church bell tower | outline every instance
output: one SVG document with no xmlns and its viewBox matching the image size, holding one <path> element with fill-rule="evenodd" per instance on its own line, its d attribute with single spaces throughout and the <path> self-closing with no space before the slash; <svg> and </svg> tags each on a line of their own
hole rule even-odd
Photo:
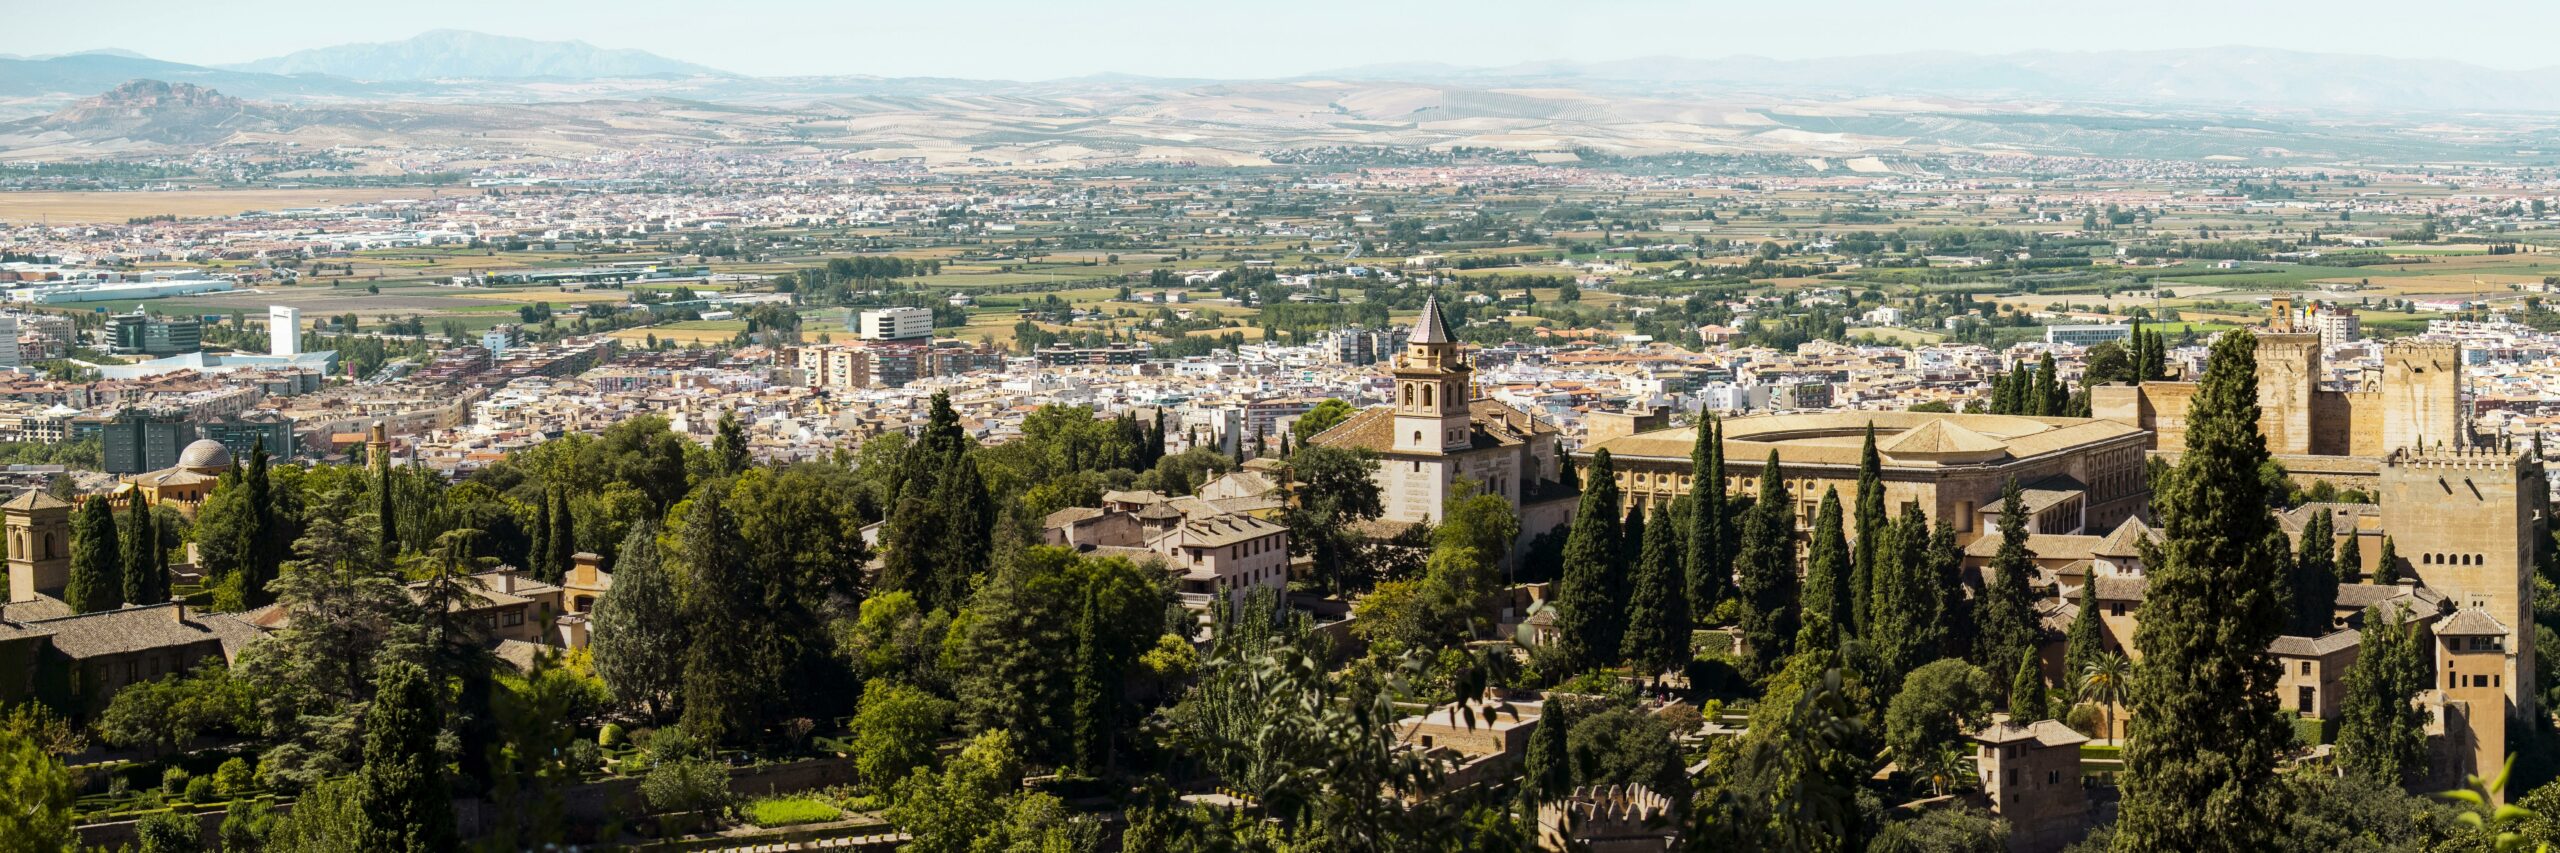
<svg viewBox="0 0 2560 853">
<path fill-rule="evenodd" d="M 1436 455 L 1465 450 L 1470 446 L 1470 372 L 1448 330 L 1433 295 L 1427 301 L 1392 371 L 1396 386 L 1393 446 L 1394 452 Z"/>
</svg>

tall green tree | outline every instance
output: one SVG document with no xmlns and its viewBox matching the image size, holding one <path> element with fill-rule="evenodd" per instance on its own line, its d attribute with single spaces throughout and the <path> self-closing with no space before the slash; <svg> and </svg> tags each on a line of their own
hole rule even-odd
<svg viewBox="0 0 2560 853">
<path fill-rule="evenodd" d="M 107 497 L 91 497 L 83 500 L 73 522 L 70 571 L 63 602 L 77 613 L 89 613 L 116 609 L 124 604 L 124 587 L 117 527 Z"/>
<path fill-rule="evenodd" d="M 2030 647 L 2022 651 L 2011 685 L 2006 706 L 2013 719 L 2022 723 L 2055 718 L 2059 716 L 2052 712 L 2036 649 Z"/>
<path fill-rule="evenodd" d="M 1888 517 L 1874 423 L 1868 422 L 1861 450 L 1854 516 L 1853 571 L 1851 589 L 1847 599 L 1850 619 L 1845 624 L 1853 627 L 1852 634 L 1867 636 L 1871 618 L 1879 550 L 1884 546 Z"/>
<path fill-rule="evenodd" d="M 1852 599 L 1856 594 L 1851 552 L 1844 528 L 1843 511 L 1836 488 L 1826 490 L 1815 516 L 1815 526 L 1809 546 L 1803 596 L 1806 618 L 1809 623 L 1816 617 L 1834 632 L 1847 632 L 1854 623 Z"/>
<path fill-rule="evenodd" d="M 2052 352 L 2048 350 L 2041 355 L 2035 374 L 2035 383 L 2031 402 L 2032 414 L 2043 416 L 2059 416 L 2065 413 L 2068 391 L 2059 381 L 2058 369 Z"/>
<path fill-rule="evenodd" d="M 2108 653 L 2099 616 L 2095 577 L 2090 577 L 2081 587 L 2076 613 L 2066 633 L 2065 659 L 2065 674 L 2077 674 L 2100 656 Z"/>
<path fill-rule="evenodd" d="M 2302 636 L 2317 637 L 2330 633 L 2335 622 L 2334 613 L 2340 573 L 2335 558 L 2332 513 L 2322 508 L 2316 508 L 2306 522 L 2291 567 L 2293 571 L 2289 596 L 2293 609 L 2291 633 Z"/>
<path fill-rule="evenodd" d="M 1710 413 L 1702 411 L 1692 452 L 1692 472 L 1686 536 L 1687 553 L 1686 574 L 1689 613 L 1703 620 L 1726 594 L 1731 581 L 1732 567 L 1725 541 L 1727 501 L 1720 422 Z"/>
<path fill-rule="evenodd" d="M 1619 520 L 1621 515 L 1620 494 L 1610 453 L 1604 449 L 1594 454 L 1584 489 L 1566 541 L 1557 597 L 1557 646 L 1565 659 L 1577 672 L 1613 663 L 1620 646 L 1619 627 L 1623 625 L 1624 610 L 1612 592 L 1624 570 Z"/>
<path fill-rule="evenodd" d="M 1637 665 L 1639 673 L 1659 673 L 1675 670 L 1691 659 L 1690 621 L 1682 588 L 1680 529 L 1668 506 L 1658 504 L 1645 530 L 1627 615 L 1627 631 L 1623 644 L 1623 657 Z"/>
<path fill-rule="evenodd" d="M 685 654 L 689 639 L 683 599 L 657 540 L 656 523 L 644 519 L 625 539 L 613 568 L 614 584 L 592 605 L 593 634 L 590 649 L 594 671 L 618 701 L 640 708 L 649 719 L 660 719 L 682 684 Z"/>
<path fill-rule="evenodd" d="M 525 569 L 537 578 L 546 575 L 550 569 L 547 565 L 553 551 L 550 540 L 555 528 L 551 516 L 555 503 L 552 499 L 552 491 L 546 487 L 535 498 L 534 518 L 529 526 L 531 544 L 528 549 Z"/>
<path fill-rule="evenodd" d="M 396 564 L 401 546 L 399 527 L 398 486 L 387 452 L 374 462 L 375 476 L 374 498 L 379 534 L 377 540 L 383 564 L 387 566 Z"/>
<path fill-rule="evenodd" d="M 741 473 L 753 463 L 743 426 L 734 409 L 723 411 L 717 423 L 713 454 L 722 475 L 731 476 Z"/>
<path fill-rule="evenodd" d="M 2397 585 L 2400 576 L 2399 561 L 2393 539 L 2387 534 L 2383 539 L 2371 582 L 2378 585 Z"/>
<path fill-rule="evenodd" d="M 1316 581 L 1329 592 L 1340 593 L 1368 583 L 1356 558 L 1364 545 L 1353 529 L 1357 523 L 1378 518 L 1384 513 L 1384 499 L 1375 479 L 1380 457 L 1368 449 L 1309 444 L 1295 450 L 1284 468 L 1290 504 L 1282 513 L 1282 523 L 1292 531 L 1288 542 L 1292 557 L 1305 557 L 1311 562 Z"/>
<path fill-rule="evenodd" d="M 575 519 L 570 506 L 568 489 L 553 489 L 549 499 L 550 510 L 548 516 L 551 530 L 544 540 L 550 550 L 543 560 L 543 567 L 538 577 L 548 583 L 557 584 L 562 582 L 579 549 L 575 533 Z"/>
<path fill-rule="evenodd" d="M 1934 573 L 1928 521 L 1915 503 L 1906 503 L 1903 512 L 1879 534 L 1870 629 L 1865 638 L 1876 652 L 1883 672 L 1908 672 L 1941 656 L 1947 638 L 1943 628 L 1945 603 Z"/>
<path fill-rule="evenodd" d="M 2133 680 L 2130 742 L 2125 753 L 2124 792 L 2115 848 L 2124 851 L 2250 850 L 2278 847 L 2284 823 L 2281 806 L 2270 798 L 2278 759 L 2294 737 L 2274 694 L 2281 673 L 2266 651 L 2289 621 L 2284 582 L 2288 545 L 2269 514 L 2266 487 L 2255 475 L 2268 456 L 2259 426 L 2254 335 L 2236 330 L 2217 339 L 2190 406 L 2186 450 L 2155 500 L 2164 538 L 2143 548 L 2148 580 L 2134 641 L 2145 657 Z"/>
<path fill-rule="evenodd" d="M 123 601 L 139 605 L 159 604 L 169 600 L 169 590 L 157 523 L 141 490 L 137 488 L 128 491 L 125 517 L 119 526 L 121 537 L 119 548 L 120 574 Z"/>
<path fill-rule="evenodd" d="M 2364 613 L 2360 654 L 2346 672 L 2336 750 L 2338 763 L 2343 772 L 2386 786 L 2406 786 L 2420 781 L 2427 769 L 2426 712 L 2411 700 L 2432 682 L 2430 663 L 2416 624 L 2405 611 L 2387 612 L 2378 607 Z"/>
<path fill-rule="evenodd" d="M 261 437 L 254 440 L 250 459 L 241 480 L 251 521 L 241 533 L 247 537 L 240 553 L 245 554 L 247 571 L 242 577 L 238 597 L 243 606 L 256 607 L 270 602 L 274 599 L 268 587 L 279 575 L 293 536 L 279 510 L 279 496 L 271 481 L 269 458 Z"/>
<path fill-rule="evenodd" d="M 457 849 L 459 842 L 444 763 L 436 748 L 444 717 L 439 689 L 423 669 L 408 663 L 392 663 L 378 676 L 379 692 L 366 715 L 359 797 L 368 825 L 365 849 L 430 853 Z"/>
<path fill-rule="evenodd" d="M 2021 650 L 2034 647 L 2040 631 L 2029 586 L 2034 572 L 2033 554 L 2028 548 L 2030 522 L 2023 505 L 2019 483 L 2012 477 L 2004 487 L 2000 526 L 2000 546 L 1989 565 L 1991 573 L 1978 606 L 1978 634 L 1974 660 L 1993 671 L 2017 658 Z"/>
<path fill-rule="evenodd" d="M 1568 742 L 1573 709 L 1570 702 L 1548 702 L 1533 731 L 1525 759 L 1523 796 L 1532 804 L 1543 804 L 1566 797 L 1576 785 Z"/>
<path fill-rule="evenodd" d="M 1797 563 L 1795 554 L 1793 502 L 1788 493 L 1775 450 L 1768 454 L 1759 478 L 1759 494 L 1742 534 L 1736 561 L 1744 609 L 1742 628 L 1747 649 L 1747 671 L 1759 676 L 1775 672 L 1780 662 L 1793 653 L 1793 643 L 1801 619 Z"/>
<path fill-rule="evenodd" d="M 699 641 L 689 643 L 683 670 L 682 696 L 684 729 L 704 742 L 737 742 L 756 738 L 774 715 L 773 691 L 780 687 L 787 663 L 777 638 L 761 627 L 768 617 L 763 587 L 752 574 L 734 516 L 726 506 L 727 490 L 717 485 L 707 485 L 690 500 L 681 535 L 683 555 L 690 580 L 684 612 Z"/>
<path fill-rule="evenodd" d="M 2361 556 L 2360 537 L 2350 530 L 2338 543 L 2334 559 L 2339 583 L 2356 583 L 2361 579 L 2363 564 Z"/>
</svg>

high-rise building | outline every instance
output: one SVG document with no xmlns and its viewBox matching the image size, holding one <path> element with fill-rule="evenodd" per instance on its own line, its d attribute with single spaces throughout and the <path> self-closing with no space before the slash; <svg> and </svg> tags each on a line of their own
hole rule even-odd
<svg viewBox="0 0 2560 853">
<path fill-rule="evenodd" d="M 173 467 L 186 446 L 197 439 L 195 425 L 180 411 L 133 408 L 122 411 L 107 419 L 97 427 L 101 440 L 102 468 L 110 474 L 132 474 Z"/>
<path fill-rule="evenodd" d="M 268 310 L 268 327 L 270 339 L 270 355 L 281 357 L 292 357 L 300 354 L 299 325 L 299 309 L 291 306 L 270 306 Z"/>
</svg>

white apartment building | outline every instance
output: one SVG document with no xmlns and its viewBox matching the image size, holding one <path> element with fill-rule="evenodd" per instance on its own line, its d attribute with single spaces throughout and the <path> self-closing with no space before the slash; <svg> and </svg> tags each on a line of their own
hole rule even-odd
<svg viewBox="0 0 2560 853">
<path fill-rule="evenodd" d="M 856 331 L 860 339 L 870 341 L 889 341 L 928 338 L 932 336 L 932 312 L 928 309 L 912 307 L 864 310 L 858 314 Z"/>
</svg>

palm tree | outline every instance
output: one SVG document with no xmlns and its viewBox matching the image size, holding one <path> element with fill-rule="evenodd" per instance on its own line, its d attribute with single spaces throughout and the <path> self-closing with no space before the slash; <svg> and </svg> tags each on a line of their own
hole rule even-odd
<svg viewBox="0 0 2560 853">
<path fill-rule="evenodd" d="M 2103 731 L 2109 740 L 2115 740 L 2116 712 L 2129 693 L 2130 663 L 2122 654 L 2110 653 L 2101 656 L 2085 665 L 2078 679 L 2078 700 L 2099 705 L 2106 712 L 2106 725 Z"/>
<path fill-rule="evenodd" d="M 1944 796 L 1961 789 L 1974 779 L 1965 761 L 1967 755 L 1963 749 L 1953 744 L 1942 744 L 1938 749 L 1921 753 L 1914 760 L 1910 769 L 1915 778 L 1927 784 L 1932 796 Z"/>
</svg>

